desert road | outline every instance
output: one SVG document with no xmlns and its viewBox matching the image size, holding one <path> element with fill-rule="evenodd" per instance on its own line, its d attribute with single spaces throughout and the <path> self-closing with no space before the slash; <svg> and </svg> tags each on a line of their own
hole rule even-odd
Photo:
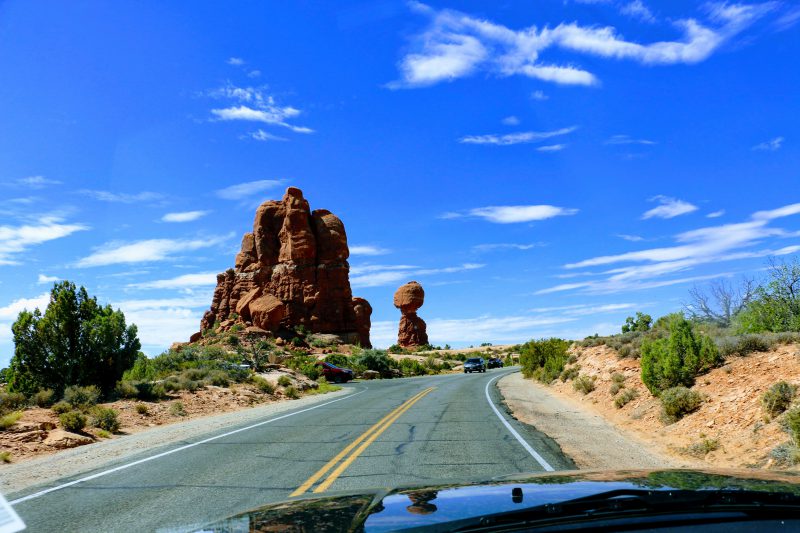
<svg viewBox="0 0 800 533">
<path fill-rule="evenodd" d="M 320 397 L 320 401 L 254 423 L 235 425 L 182 443 L 150 449 L 70 478 L 6 495 L 31 531 L 182 531 L 272 502 L 340 490 L 434 484 L 444 481 L 481 480 L 522 472 L 569 469 L 575 467 L 550 438 L 508 416 L 498 398 L 496 380 L 517 369 L 494 369 L 481 374 L 461 374 L 360 382 L 345 385 L 352 393 L 334 398 Z"/>
</svg>

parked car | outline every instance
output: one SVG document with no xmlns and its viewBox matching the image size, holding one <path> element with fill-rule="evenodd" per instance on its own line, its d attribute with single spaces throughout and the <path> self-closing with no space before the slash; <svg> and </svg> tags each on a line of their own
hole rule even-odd
<svg viewBox="0 0 800 533">
<path fill-rule="evenodd" d="M 494 368 L 502 368 L 504 365 L 503 361 L 499 358 L 494 357 L 496 358 L 490 358 L 488 361 L 487 366 L 489 369 Z"/>
<path fill-rule="evenodd" d="M 321 367 L 322 372 L 326 380 L 333 383 L 346 383 L 354 378 L 354 374 L 353 370 L 339 367 L 328 362 L 319 361 L 316 364 Z"/>
<path fill-rule="evenodd" d="M 486 372 L 486 366 L 484 358 L 470 358 L 465 361 L 463 366 L 464 370 L 464 373 L 481 372 Z"/>
</svg>

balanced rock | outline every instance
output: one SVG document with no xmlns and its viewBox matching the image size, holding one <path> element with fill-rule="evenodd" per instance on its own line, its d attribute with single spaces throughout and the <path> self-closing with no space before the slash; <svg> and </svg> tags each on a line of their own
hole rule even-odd
<svg viewBox="0 0 800 533">
<path fill-rule="evenodd" d="M 300 188 L 289 187 L 281 201 L 267 201 L 257 208 L 252 233 L 244 234 L 240 250 L 235 259 L 235 267 L 217 275 L 217 282 L 210 309 L 205 313 L 201 322 L 201 330 L 211 329 L 218 321 L 222 330 L 228 330 L 237 323 L 275 333 L 302 325 L 312 332 L 334 334 L 346 342 L 371 347 L 369 336 L 371 308 L 367 300 L 353 297 L 349 280 L 349 251 L 345 229 L 341 220 L 329 211 L 320 209 L 312 212 Z"/>
<path fill-rule="evenodd" d="M 396 290 L 394 297 L 394 306 L 400 310 L 402 314 L 399 326 L 398 337 L 398 345 L 405 347 L 419 346 L 428 344 L 428 337 L 426 331 L 426 324 L 415 312 L 424 304 L 424 291 L 421 285 L 415 281 L 410 281 Z"/>
</svg>

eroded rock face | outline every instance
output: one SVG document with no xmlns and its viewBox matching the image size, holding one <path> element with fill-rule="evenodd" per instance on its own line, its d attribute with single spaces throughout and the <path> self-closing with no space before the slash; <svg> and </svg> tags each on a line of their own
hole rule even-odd
<svg viewBox="0 0 800 533">
<path fill-rule="evenodd" d="M 349 281 L 349 251 L 345 229 L 340 219 L 326 210 L 311 210 L 300 189 L 289 187 L 281 201 L 266 201 L 257 209 L 252 232 L 243 236 L 240 252 L 236 255 L 234 268 L 218 275 L 210 309 L 205 314 L 201 322 L 202 330 L 212 328 L 216 322 L 233 324 L 238 323 L 275 333 L 283 328 L 292 328 L 302 325 L 316 333 L 332 333 L 349 342 L 357 342 L 366 347 L 371 346 L 369 338 L 371 307 L 365 299 L 353 298 Z"/>
<path fill-rule="evenodd" d="M 394 304 L 396 308 L 400 309 L 402 315 L 399 326 L 398 337 L 398 345 L 405 347 L 419 346 L 428 344 L 428 337 L 426 331 L 426 324 L 415 312 L 424 304 L 424 291 L 421 285 L 415 281 L 410 281 L 396 290 L 394 297 Z"/>
</svg>

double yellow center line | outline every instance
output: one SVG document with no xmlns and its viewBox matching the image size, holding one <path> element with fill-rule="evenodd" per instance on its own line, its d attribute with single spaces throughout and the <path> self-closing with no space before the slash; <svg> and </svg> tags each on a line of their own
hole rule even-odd
<svg viewBox="0 0 800 533">
<path fill-rule="evenodd" d="M 388 414 L 362 434 L 346 447 L 290 494 L 290 497 L 299 496 L 307 491 L 324 476 L 333 469 L 325 480 L 313 489 L 313 493 L 321 493 L 328 489 L 331 485 L 366 448 L 373 442 L 392 424 L 418 401 L 436 388 L 431 386 L 412 397 Z"/>
</svg>

